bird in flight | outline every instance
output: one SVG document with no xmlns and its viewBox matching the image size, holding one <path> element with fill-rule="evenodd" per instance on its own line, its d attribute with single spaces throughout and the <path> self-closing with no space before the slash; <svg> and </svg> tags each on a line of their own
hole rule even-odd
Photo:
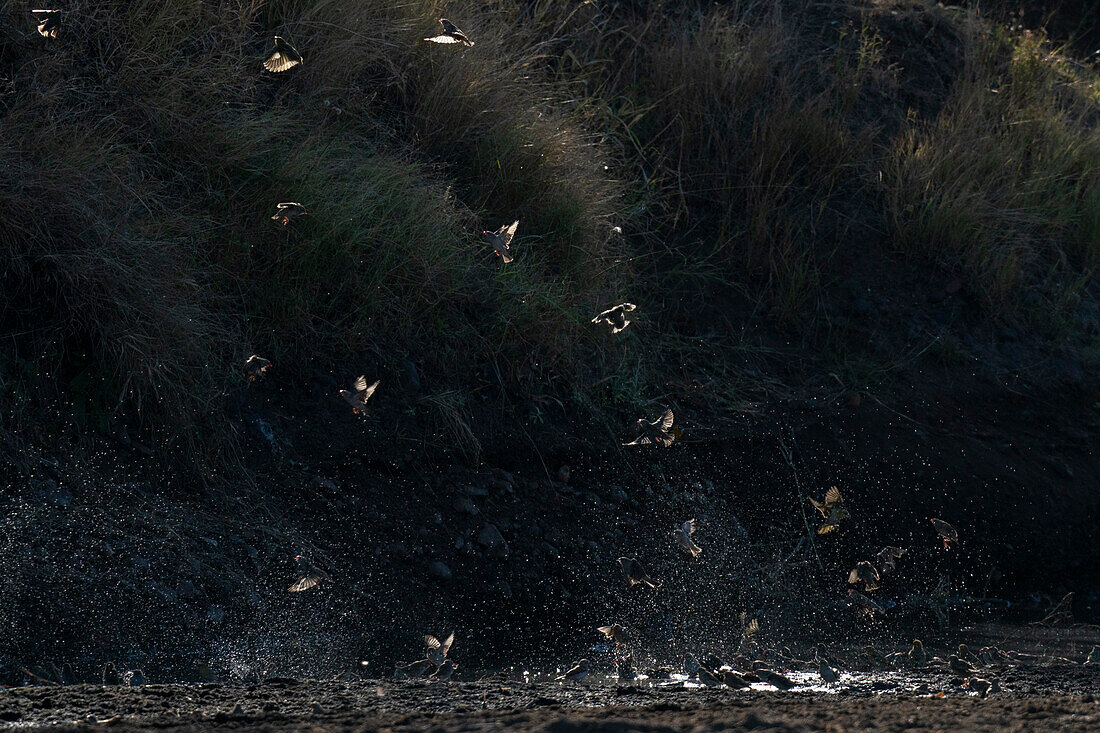
<svg viewBox="0 0 1100 733">
<path fill-rule="evenodd" d="M 942 541 L 945 549 L 950 549 L 950 543 L 958 543 L 959 537 L 956 528 L 947 522 L 937 518 L 931 518 L 930 520 L 934 527 L 939 537 Z"/>
<path fill-rule="evenodd" d="M 251 381 L 256 381 L 262 378 L 265 374 L 266 370 L 272 366 L 272 361 L 254 354 L 246 362 L 243 367 L 243 371 L 246 377 Z"/>
<path fill-rule="evenodd" d="M 35 15 L 38 22 L 37 30 L 41 36 L 51 38 L 57 38 L 60 26 L 62 10 L 54 9 L 35 9 L 30 12 Z"/>
<path fill-rule="evenodd" d="M 270 218 L 283 226 L 287 226 L 292 218 L 307 214 L 309 213 L 302 204 L 295 202 L 282 202 L 277 204 L 277 212 Z"/>
<path fill-rule="evenodd" d="M 469 39 L 466 34 L 462 31 L 450 21 L 440 17 L 439 22 L 442 26 L 442 33 L 436 36 L 423 39 L 426 41 L 442 44 L 453 44 L 460 43 L 467 47 L 472 47 L 475 43 Z"/>
<path fill-rule="evenodd" d="M 623 646 L 629 641 L 630 637 L 627 631 L 620 624 L 612 624 L 608 626 L 598 627 L 597 630 L 604 635 L 607 639 L 612 640 L 616 643 L 616 647 Z"/>
<path fill-rule="evenodd" d="M 374 393 L 380 382 L 380 379 L 368 386 L 366 380 L 365 375 L 361 375 L 355 382 L 353 386 L 354 391 L 346 390 L 340 390 L 339 395 L 352 407 L 354 414 L 365 414 L 365 407 L 367 402 Z"/>
<path fill-rule="evenodd" d="M 642 584 L 646 585 L 651 588 L 657 588 L 661 585 L 652 579 L 646 572 L 640 562 L 637 558 L 620 557 L 618 561 L 631 586 Z"/>
<path fill-rule="evenodd" d="M 590 321 L 595 324 L 605 323 L 612 327 L 612 333 L 618 333 L 624 330 L 631 322 L 624 314 L 636 310 L 636 305 L 631 303 L 622 303 L 602 312 Z"/>
<path fill-rule="evenodd" d="M 835 530 L 841 520 L 849 517 L 850 515 L 843 505 L 843 499 L 837 487 L 833 486 L 827 492 L 823 503 L 817 501 L 811 497 L 808 497 L 812 505 L 822 516 L 824 521 L 817 531 L 818 534 L 826 534 Z"/>
<path fill-rule="evenodd" d="M 280 36 L 275 36 L 274 41 L 275 49 L 272 53 L 263 63 L 264 67 L 270 72 L 275 73 L 284 72 L 298 65 L 303 63 L 303 58 L 299 52 L 290 44 Z"/>
<path fill-rule="evenodd" d="M 678 545 L 694 558 L 702 553 L 702 549 L 691 539 L 695 531 L 695 520 L 693 519 L 686 522 L 674 529 L 673 535 Z"/>
<path fill-rule="evenodd" d="M 849 574 L 848 581 L 849 585 L 858 585 L 862 582 L 864 591 L 871 591 L 878 588 L 879 574 L 875 567 L 870 562 L 864 561 L 859 561 Z"/>
<path fill-rule="evenodd" d="M 452 632 L 441 642 L 434 636 L 429 634 L 424 636 L 424 640 L 427 648 L 426 658 L 434 665 L 438 667 L 442 666 L 447 659 L 447 655 L 454 641 L 454 632 Z"/>
<path fill-rule="evenodd" d="M 495 254 L 501 257 L 504 263 L 509 263 L 514 260 L 510 246 L 519 224 L 519 220 L 517 220 L 510 225 L 503 226 L 495 232 L 483 231 L 482 234 L 493 247 Z"/>
<path fill-rule="evenodd" d="M 645 445 L 656 443 L 668 448 L 681 434 L 679 429 L 673 429 L 674 414 L 669 407 L 658 419 L 651 422 L 639 418 L 635 423 L 635 429 L 638 435 L 634 440 L 623 445 Z"/>
<path fill-rule="evenodd" d="M 299 555 L 294 558 L 299 568 L 299 579 L 288 588 L 289 592 L 302 592 L 317 587 L 323 581 L 328 579 L 328 575 L 303 556 Z"/>
<path fill-rule="evenodd" d="M 895 561 L 903 556 L 906 551 L 905 549 L 891 546 L 886 546 L 876 556 L 879 571 L 882 576 L 892 572 L 896 569 Z"/>
</svg>

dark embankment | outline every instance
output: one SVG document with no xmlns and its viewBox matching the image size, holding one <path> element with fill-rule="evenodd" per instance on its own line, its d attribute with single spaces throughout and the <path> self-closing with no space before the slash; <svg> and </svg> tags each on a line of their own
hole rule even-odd
<svg viewBox="0 0 1100 733">
<path fill-rule="evenodd" d="M 966 599 L 1078 592 L 1077 613 L 1095 614 L 1096 455 L 1100 314 L 1094 273 L 1100 251 L 1100 82 L 1088 62 L 1031 30 L 925 2 L 857 3 L 548 2 L 448 3 L 445 13 L 477 41 L 470 49 L 421 42 L 436 32 L 439 4 L 285 0 L 253 4 L 104 2 L 66 12 L 58 38 L 42 38 L 22 3 L 0 2 L 0 425 L 4 506 L 0 651 L 7 681 L 71 664 L 87 680 L 107 661 L 169 679 L 340 669 L 361 657 L 383 666 L 416 653 L 423 632 L 459 626 L 473 665 L 573 653 L 592 624 L 620 616 L 666 645 L 739 636 L 745 618 L 760 618 L 766 634 L 900 634 L 985 612 Z M 883 597 L 897 603 L 897 622 L 863 628 L 843 602 L 847 569 L 887 543 L 911 548 Z M 670 449 L 623 449 L 631 421 L 673 407 L 684 438 Z M 838 485 L 854 515 L 839 532 L 807 542 L 808 502 Z M 626 591 L 614 560 L 622 554 L 642 556 L 666 585 L 652 596 Z M 519 218 L 515 262 L 503 265 L 477 234 Z M 330 571 L 331 587 L 288 595 L 298 553 Z M 364 420 L 335 395 L 360 374 L 382 381 Z M 298 46 L 305 63 L 280 75 L 261 70 L 276 33 Z M 696 517 L 703 558 L 689 565 L 669 540 L 672 524 Z M 624 299 L 639 305 L 630 328 L 614 336 L 588 319 Z M 959 551 L 937 552 L 929 516 L 956 522 L 964 541 Z M 249 383 L 239 369 L 252 352 L 275 361 L 265 380 Z M 299 201 L 311 212 L 283 228 L 270 220 L 279 201 Z M 1027 612 L 1040 615 L 1052 599 L 1039 595 Z"/>
</svg>

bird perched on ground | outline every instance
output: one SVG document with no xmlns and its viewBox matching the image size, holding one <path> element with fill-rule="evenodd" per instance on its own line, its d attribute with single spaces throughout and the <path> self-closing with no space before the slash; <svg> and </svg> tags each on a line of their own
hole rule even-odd
<svg viewBox="0 0 1100 733">
<path fill-rule="evenodd" d="M 972 676 L 977 674 L 978 670 L 972 667 L 969 662 L 959 658 L 956 654 L 950 654 L 948 660 L 948 668 L 954 673 L 960 676 Z"/>
<path fill-rule="evenodd" d="M 931 518 L 930 520 L 943 543 L 945 549 L 950 549 L 950 543 L 958 543 L 958 533 L 955 527 L 943 520 L 936 518 Z"/>
<path fill-rule="evenodd" d="M 896 570 L 895 561 L 904 555 L 907 550 L 900 548 L 891 546 L 887 546 L 882 549 L 876 557 L 878 568 L 880 575 L 885 575 Z"/>
<path fill-rule="evenodd" d="M 243 371 L 246 377 L 251 381 L 256 381 L 264 376 L 267 369 L 273 365 L 271 361 L 257 355 L 251 355 L 243 366 Z"/>
<path fill-rule="evenodd" d="M 701 667 L 701 666 L 697 658 L 689 652 L 684 654 L 684 669 L 685 673 L 689 678 L 697 675 Z"/>
<path fill-rule="evenodd" d="M 833 669 L 823 658 L 819 662 L 819 674 L 826 683 L 835 683 L 838 679 L 838 675 L 835 669 Z"/>
<path fill-rule="evenodd" d="M 301 555 L 297 555 L 294 559 L 298 566 L 299 574 L 299 579 L 288 588 L 288 592 L 302 592 L 316 587 L 329 578 L 324 571 L 317 567 L 309 560 Z"/>
<path fill-rule="evenodd" d="M 704 666 L 700 666 L 698 673 L 698 678 L 701 683 L 707 686 L 717 686 L 723 683 L 716 674 Z"/>
<path fill-rule="evenodd" d="M 624 646 L 629 640 L 629 634 L 620 624 L 612 624 L 611 625 L 597 628 L 597 630 L 604 635 L 607 639 L 615 641 L 617 646 Z"/>
<path fill-rule="evenodd" d="M 860 560 L 850 572 L 848 579 L 849 585 L 857 585 L 863 582 L 864 591 L 870 591 L 875 590 L 878 586 L 879 574 L 875 567 L 869 562 Z"/>
<path fill-rule="evenodd" d="M 442 26 L 442 33 L 436 36 L 423 39 L 426 41 L 443 44 L 451 44 L 460 43 L 467 47 L 471 47 L 475 45 L 467 36 L 464 32 L 447 19 L 440 18 L 439 22 Z"/>
<path fill-rule="evenodd" d="M 739 674 L 731 670 L 723 670 L 720 675 L 722 682 L 732 689 L 746 689 L 750 687 L 750 683 L 743 677 Z"/>
<path fill-rule="evenodd" d="M 442 666 L 446 659 L 450 649 L 453 644 L 455 635 L 452 631 L 442 642 L 434 636 L 429 634 L 424 636 L 424 641 L 426 645 L 426 659 L 437 667 Z"/>
<path fill-rule="evenodd" d="M 492 246 L 496 255 L 501 257 L 504 263 L 509 263 L 513 261 L 512 251 L 510 245 L 518 228 L 519 220 L 517 220 L 510 225 L 503 226 L 495 232 L 483 231 L 482 235 Z"/>
<path fill-rule="evenodd" d="M 276 73 L 286 71 L 293 67 L 303 63 L 303 58 L 299 52 L 290 44 L 280 36 L 275 36 L 274 41 L 275 49 L 272 53 L 263 63 L 264 67 L 270 72 Z"/>
<path fill-rule="evenodd" d="M 355 414 L 365 414 L 365 407 L 367 402 L 374 393 L 380 382 L 380 379 L 368 386 L 366 380 L 365 375 L 361 375 L 355 382 L 353 386 L 354 391 L 344 390 L 339 390 L 339 395 L 351 406 Z"/>
<path fill-rule="evenodd" d="M 694 558 L 702 553 L 702 549 L 691 539 L 695 531 L 695 520 L 693 519 L 682 524 L 673 531 L 673 535 L 678 545 Z"/>
<path fill-rule="evenodd" d="M 645 671 L 646 676 L 655 680 L 667 680 L 671 678 L 672 670 L 667 667 L 657 667 L 655 668 L 647 668 Z"/>
<path fill-rule="evenodd" d="M 826 493 L 823 504 L 808 496 L 810 502 L 821 515 L 824 521 L 817 531 L 818 534 L 826 534 L 835 530 L 841 520 L 849 517 L 850 515 L 843 505 L 843 499 L 837 487 L 833 486 Z"/>
<path fill-rule="evenodd" d="M 61 15 L 62 11 L 55 9 L 35 9 L 31 11 L 36 17 L 38 23 L 37 30 L 41 36 L 51 38 L 57 38 L 60 27 Z"/>
<path fill-rule="evenodd" d="M 921 667 L 927 664 L 928 658 L 922 643 L 919 639 L 913 639 L 912 646 L 907 655 L 908 661 L 911 665 Z"/>
<path fill-rule="evenodd" d="M 796 686 L 798 683 L 783 675 L 770 669 L 760 668 L 755 670 L 756 674 L 760 677 L 762 681 L 775 687 L 781 690 L 788 690 Z"/>
<path fill-rule="evenodd" d="M 630 659 L 616 657 L 614 661 L 616 668 L 616 674 L 618 679 L 624 681 L 630 681 L 636 679 L 637 676 L 632 663 Z"/>
<path fill-rule="evenodd" d="M 567 680 L 575 682 L 581 682 L 589 673 L 589 663 L 587 659 L 581 659 L 570 669 L 562 675 L 555 678 L 557 681 Z"/>
<path fill-rule="evenodd" d="M 309 213 L 302 204 L 295 202 L 281 202 L 277 204 L 277 212 L 270 218 L 285 227 L 290 223 L 291 219 L 300 216 L 305 215 Z"/>
<path fill-rule="evenodd" d="M 618 561 L 631 586 L 639 584 L 644 584 L 651 588 L 658 588 L 660 584 L 652 579 L 645 571 L 639 560 L 635 558 L 620 557 Z"/>
<path fill-rule="evenodd" d="M 862 651 L 863 657 L 873 666 L 880 666 L 889 669 L 895 669 L 894 665 L 885 657 L 872 645 L 866 645 Z"/>
<path fill-rule="evenodd" d="M 457 663 L 447 658 L 433 673 L 432 678 L 441 681 L 448 681 L 452 678 L 454 671 L 459 667 Z"/>
<path fill-rule="evenodd" d="M 657 420 L 650 422 L 644 419 L 638 419 L 635 423 L 635 429 L 637 436 L 634 440 L 623 445 L 646 445 L 655 443 L 668 448 L 681 434 L 679 430 L 673 428 L 674 416 L 672 409 L 667 409 Z"/>
<path fill-rule="evenodd" d="M 849 600 L 860 609 L 861 612 L 873 617 L 874 613 L 885 614 L 885 609 L 872 599 L 853 589 L 848 589 Z"/>
<path fill-rule="evenodd" d="M 981 698 L 986 698 L 993 686 L 989 680 L 975 677 L 968 677 L 964 683 L 964 687 L 978 693 Z"/>
<path fill-rule="evenodd" d="M 631 322 L 624 314 L 636 310 L 636 305 L 629 303 L 623 303 L 602 312 L 590 321 L 595 324 L 607 323 L 605 324 L 612 326 L 612 334 L 620 332 L 626 328 Z"/>
</svg>

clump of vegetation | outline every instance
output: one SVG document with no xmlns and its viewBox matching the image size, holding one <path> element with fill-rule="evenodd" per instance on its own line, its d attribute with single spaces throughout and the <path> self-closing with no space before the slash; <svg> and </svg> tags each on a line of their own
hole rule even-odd
<svg viewBox="0 0 1100 733">
<path fill-rule="evenodd" d="M 477 42 L 472 49 L 427 44 L 441 9 L 431 1 L 274 0 L 240 5 L 105 2 L 66 13 L 58 39 L 41 38 L 21 4 L 0 3 L 0 157 L 0 254 L 4 259 L 0 327 L 14 348 L 0 365 L 0 384 L 11 415 L 60 401 L 101 422 L 127 413 L 175 434 L 209 413 L 243 357 L 260 350 L 285 370 L 342 370 L 366 356 L 386 369 L 413 358 L 432 384 L 441 419 L 473 454 L 481 437 L 456 406 L 489 389 L 547 406 L 569 400 L 596 416 L 703 384 L 709 404 L 733 408 L 754 392 L 794 389 L 867 342 L 845 293 L 871 292 L 900 325 L 918 320 L 925 305 L 893 288 L 895 272 L 928 284 L 961 275 L 981 296 L 983 318 L 1048 317 L 1094 295 L 1100 224 L 1100 86 L 1096 76 L 1033 33 L 1019 33 L 929 4 L 678 3 L 603 4 L 534 0 L 448 4 L 446 12 Z M 623 298 L 639 301 L 637 327 L 616 340 L 588 326 L 590 316 Z M 520 218 L 517 261 L 502 267 L 476 233 Z M 276 33 L 298 46 L 305 64 L 277 76 L 260 68 Z M 269 219 L 278 201 L 301 201 L 311 213 L 281 228 Z M 899 349 L 873 357 L 902 360 Z M 867 263 L 889 257 L 887 271 Z"/>
</svg>

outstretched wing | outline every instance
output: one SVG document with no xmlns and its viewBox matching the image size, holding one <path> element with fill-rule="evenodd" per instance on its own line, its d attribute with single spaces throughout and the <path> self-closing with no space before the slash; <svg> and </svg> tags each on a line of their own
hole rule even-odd
<svg viewBox="0 0 1100 733">
<path fill-rule="evenodd" d="M 692 535 L 695 531 L 695 518 L 686 522 L 682 524 L 682 529 L 688 536 Z"/>
<path fill-rule="evenodd" d="M 517 220 L 510 225 L 502 228 L 497 233 L 501 240 L 501 242 L 505 248 L 509 246 L 518 228 L 519 220 Z"/>
<path fill-rule="evenodd" d="M 461 43 L 461 41 L 453 36 L 445 35 L 433 36 L 435 37 L 424 38 L 423 40 L 430 42 L 442 44 L 450 44 Z"/>
<path fill-rule="evenodd" d="M 363 389 L 358 390 L 360 397 L 364 403 L 372 396 L 380 383 L 380 380 L 375 380 L 377 381 L 369 386 L 365 386 L 365 379 Z"/>
<path fill-rule="evenodd" d="M 367 383 L 364 375 L 359 376 L 354 383 L 353 387 L 356 393 L 360 393 L 364 392 L 367 388 Z"/>
<path fill-rule="evenodd" d="M 663 414 L 660 419 L 652 424 L 659 427 L 662 432 L 667 432 L 672 427 L 674 420 L 674 414 L 670 407 Z"/>
<path fill-rule="evenodd" d="M 441 647 L 441 644 L 437 638 L 432 635 L 424 635 L 424 641 L 428 648 L 433 649 L 437 649 Z"/>
<path fill-rule="evenodd" d="M 451 632 L 447 638 L 442 642 L 441 646 L 441 650 L 444 655 L 448 653 L 450 649 L 453 644 L 455 636 L 454 632 Z"/>
<path fill-rule="evenodd" d="M 833 486 L 827 492 L 825 498 L 825 505 L 828 507 L 843 500 L 837 487 Z"/>
<path fill-rule="evenodd" d="M 288 588 L 289 592 L 301 592 L 318 586 L 322 579 L 319 574 L 311 574 L 303 577 Z"/>
</svg>

